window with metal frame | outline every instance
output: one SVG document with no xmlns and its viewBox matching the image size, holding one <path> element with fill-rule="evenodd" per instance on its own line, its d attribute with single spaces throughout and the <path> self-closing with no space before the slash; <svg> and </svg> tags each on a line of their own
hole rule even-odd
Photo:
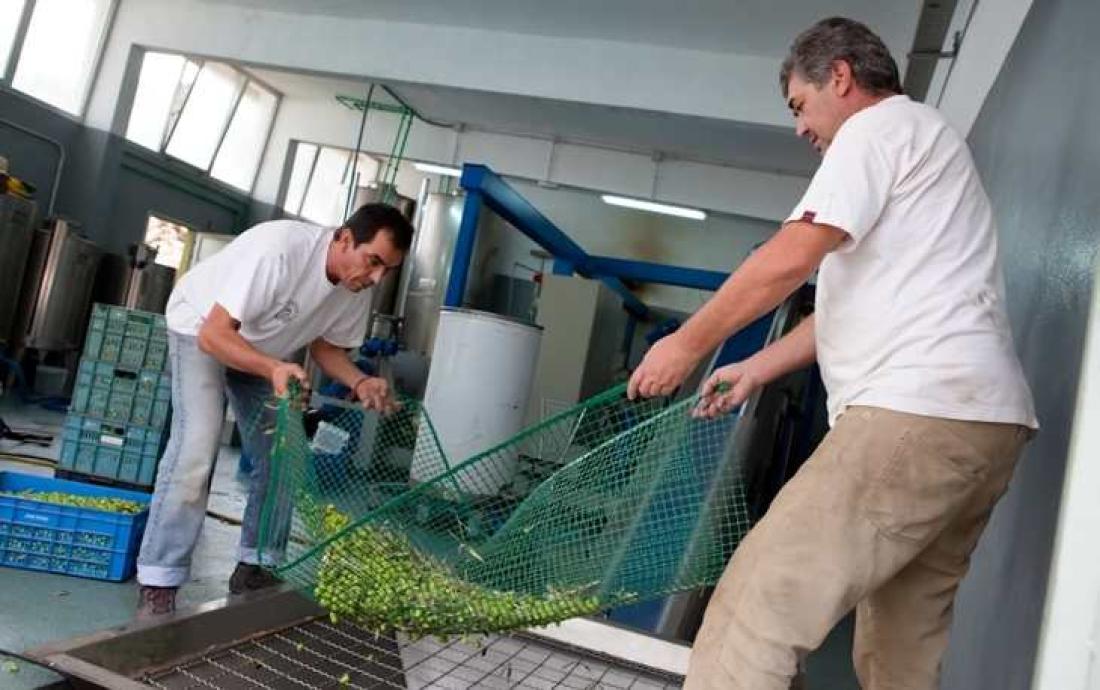
<svg viewBox="0 0 1100 690">
<path fill-rule="evenodd" d="M 184 162 L 236 188 L 249 193 L 253 187 L 274 121 L 281 95 L 243 70 L 229 64 L 181 55 L 150 51 L 144 54 L 125 136 L 129 141 Z"/>
<path fill-rule="evenodd" d="M 289 213 L 322 225 L 337 225 L 343 221 L 348 211 L 345 207 L 348 202 L 351 189 L 367 186 L 375 181 L 379 171 L 380 162 L 362 151 L 353 166 L 353 150 L 313 144 L 302 142 L 293 142 L 295 146 L 283 209 Z"/>
<path fill-rule="evenodd" d="M 0 18 L 0 81 L 18 91 L 75 116 L 83 112 L 116 0 L 4 0 Z"/>
</svg>

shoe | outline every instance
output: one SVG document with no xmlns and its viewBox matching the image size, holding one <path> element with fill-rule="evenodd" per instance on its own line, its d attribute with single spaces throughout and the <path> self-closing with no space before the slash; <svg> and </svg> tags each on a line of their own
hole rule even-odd
<svg viewBox="0 0 1100 690">
<path fill-rule="evenodd" d="M 139 603 L 135 617 L 140 620 L 153 618 L 175 612 L 175 601 L 178 587 L 170 587 L 141 586 L 139 594 Z"/>
<path fill-rule="evenodd" d="M 268 570 L 258 565 L 239 562 L 229 580 L 229 589 L 231 594 L 240 594 L 250 591 L 255 591 L 275 586 L 284 582 Z"/>
</svg>

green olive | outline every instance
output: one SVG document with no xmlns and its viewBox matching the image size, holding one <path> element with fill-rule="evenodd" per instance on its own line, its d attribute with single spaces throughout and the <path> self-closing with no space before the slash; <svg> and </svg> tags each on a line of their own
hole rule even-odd
<svg viewBox="0 0 1100 690">
<path fill-rule="evenodd" d="M 497 590 L 460 577 L 442 562 L 418 549 L 400 532 L 379 526 L 362 525 L 347 530 L 350 520 L 330 505 L 316 512 L 324 517 L 317 522 L 344 530 L 326 549 L 322 556 L 314 591 L 316 599 L 330 611 L 332 618 L 347 618 L 372 629 L 401 631 L 413 636 L 500 632 L 529 626 L 559 622 L 568 618 L 595 613 L 610 606 L 631 601 L 637 597 L 625 593 L 602 599 L 591 594 L 591 585 L 573 588 L 550 588 L 542 594 Z"/>
<path fill-rule="evenodd" d="M 0 496 L 4 496 L 53 504 L 85 508 L 115 513 L 128 514 L 137 514 L 147 509 L 147 504 L 125 499 L 85 496 L 56 492 L 49 492 L 29 490 L 18 492 L 0 492 Z"/>
</svg>

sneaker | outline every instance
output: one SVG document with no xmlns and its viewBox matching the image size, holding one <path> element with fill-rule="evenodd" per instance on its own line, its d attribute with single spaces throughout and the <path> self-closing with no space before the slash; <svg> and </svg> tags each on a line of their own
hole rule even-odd
<svg viewBox="0 0 1100 690">
<path fill-rule="evenodd" d="M 229 581 L 229 589 L 231 594 L 240 594 L 250 591 L 260 590 L 281 584 L 282 580 L 266 569 L 258 565 L 239 562 L 236 567 Z"/>
<path fill-rule="evenodd" d="M 175 612 L 175 601 L 178 587 L 165 587 L 141 586 L 139 596 L 139 603 L 136 614 L 137 619 L 149 619 Z"/>
</svg>

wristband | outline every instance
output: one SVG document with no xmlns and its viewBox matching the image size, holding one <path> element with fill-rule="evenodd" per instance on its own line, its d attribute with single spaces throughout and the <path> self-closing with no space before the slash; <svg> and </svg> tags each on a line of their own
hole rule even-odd
<svg viewBox="0 0 1100 690">
<path fill-rule="evenodd" d="M 359 378 L 351 388 L 356 400 L 361 400 L 361 399 L 358 393 L 358 387 L 364 382 L 371 378 L 368 376 L 364 375 Z"/>
</svg>

